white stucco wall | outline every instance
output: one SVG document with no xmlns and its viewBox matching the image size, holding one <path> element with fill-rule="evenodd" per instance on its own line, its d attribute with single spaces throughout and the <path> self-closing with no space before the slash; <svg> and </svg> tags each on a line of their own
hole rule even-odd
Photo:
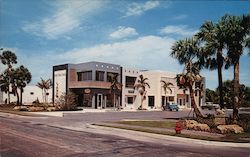
<svg viewBox="0 0 250 157">
<path fill-rule="evenodd" d="M 139 106 L 138 101 L 138 97 L 137 95 L 138 91 L 132 88 L 127 88 L 126 85 L 126 76 L 135 77 L 137 78 L 139 75 L 140 71 L 135 69 L 133 69 L 123 68 L 122 75 L 122 85 L 123 83 L 122 90 L 122 107 L 125 109 L 137 109 Z M 132 104 L 128 104 L 126 99 L 128 98 L 126 97 L 134 97 L 134 103 Z"/>
<path fill-rule="evenodd" d="M 42 91 L 42 89 L 41 89 L 35 85 L 29 85 L 24 88 L 24 93 L 23 91 L 22 98 L 23 104 L 32 104 L 33 100 L 34 101 L 38 98 L 39 101 L 42 102 L 43 102 Z M 52 89 L 49 89 L 48 92 L 49 93 L 48 98 L 48 102 L 52 102 Z M 10 96 L 10 100 L 11 102 L 15 102 L 17 101 L 17 97 L 12 94 Z M 7 100 L 8 96 L 6 93 L 5 93 L 3 93 L 3 104 L 6 98 Z"/>
<path fill-rule="evenodd" d="M 148 106 L 148 96 L 154 96 L 154 109 L 161 109 L 162 107 L 162 96 L 165 96 L 164 89 L 163 91 L 161 80 L 165 80 L 166 82 L 170 82 L 174 84 L 174 86 L 170 89 L 172 89 L 172 93 L 171 93 L 168 91 L 167 90 L 166 96 L 174 96 L 174 103 L 176 103 L 176 94 L 177 88 L 175 80 L 176 74 L 174 73 L 162 71 L 144 71 L 140 73 L 145 77 L 143 78 L 148 78 L 147 82 L 149 83 L 150 87 L 151 88 L 146 88 L 147 94 L 146 93 L 146 98 L 143 103 L 144 107 L 148 108 L 146 109 L 150 109 L 152 108 Z"/>
<path fill-rule="evenodd" d="M 59 71 L 55 71 L 54 74 L 54 95 L 55 99 L 56 99 L 62 95 L 64 93 L 66 93 L 66 70 L 57 70 Z"/>
</svg>

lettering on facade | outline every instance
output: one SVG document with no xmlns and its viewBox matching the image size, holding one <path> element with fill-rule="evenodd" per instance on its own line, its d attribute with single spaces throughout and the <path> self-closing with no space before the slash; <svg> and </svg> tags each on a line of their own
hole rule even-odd
<svg viewBox="0 0 250 157">
<path fill-rule="evenodd" d="M 87 94 L 88 94 L 92 91 L 90 89 L 86 89 L 83 91 Z"/>
<path fill-rule="evenodd" d="M 55 74 L 56 77 L 65 76 L 67 75 L 65 74 Z"/>
</svg>

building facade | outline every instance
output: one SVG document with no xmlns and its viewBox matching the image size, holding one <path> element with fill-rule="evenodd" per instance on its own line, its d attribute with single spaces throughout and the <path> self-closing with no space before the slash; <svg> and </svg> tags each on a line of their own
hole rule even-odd
<svg viewBox="0 0 250 157">
<path fill-rule="evenodd" d="M 121 84 L 122 72 L 122 67 L 118 65 L 106 63 L 96 62 L 86 62 L 88 63 L 74 64 L 70 64 L 58 65 L 53 67 L 53 103 L 58 98 L 64 93 L 66 93 L 70 91 L 76 94 L 78 98 L 78 107 L 91 108 L 98 109 L 109 108 L 113 108 L 117 106 L 121 106 L 121 90 L 115 90 L 111 92 L 110 88 L 111 84 L 111 77 L 118 74 L 117 80 L 118 84 Z"/>
<path fill-rule="evenodd" d="M 148 78 L 147 82 L 148 82 L 151 88 L 146 88 L 146 94 L 143 103 L 144 108 L 151 110 L 161 110 L 163 105 L 175 103 L 181 108 L 191 108 L 190 94 L 186 91 L 178 88 L 176 81 L 176 73 L 174 73 L 163 71 L 155 71 L 151 70 L 147 71 L 143 71 L 134 69 L 128 69 L 116 64 L 112 64 L 99 62 L 88 62 L 86 63 L 57 65 L 53 67 L 53 102 L 55 102 L 63 93 L 72 92 L 76 94 L 78 98 L 78 107 L 97 109 L 120 108 L 126 110 L 136 110 L 141 104 L 141 96 L 134 86 L 137 82 L 139 75 L 143 75 L 144 78 Z M 204 85 L 202 90 L 195 90 L 195 99 L 197 104 L 200 105 L 205 104 L 205 78 L 203 78 L 203 83 Z M 119 89 L 115 91 L 111 91 L 111 75 L 118 75 L 117 80 L 119 85 Z M 164 90 L 161 80 L 172 83 L 171 90 Z"/>
</svg>

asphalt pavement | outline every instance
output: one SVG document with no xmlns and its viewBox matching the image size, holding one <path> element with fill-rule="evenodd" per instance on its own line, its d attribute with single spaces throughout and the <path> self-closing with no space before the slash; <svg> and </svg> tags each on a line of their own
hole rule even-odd
<svg viewBox="0 0 250 157">
<path fill-rule="evenodd" d="M 175 139 L 169 139 L 169 143 L 166 139 L 157 138 L 153 141 L 146 141 L 153 138 L 149 133 L 146 137 L 140 136 L 140 138 L 144 138 L 147 140 L 138 140 L 139 135 L 135 135 L 134 139 L 111 135 L 109 135 L 100 129 L 96 128 L 88 128 L 94 130 L 99 130 L 94 132 L 76 131 L 59 127 L 51 126 L 44 124 L 33 122 L 29 118 L 5 117 L 1 116 L 0 119 L 1 145 L 0 150 L 1 157 L 10 157 L 14 156 L 21 157 L 57 157 L 90 156 L 125 157 L 135 156 L 148 157 L 160 157 L 164 156 L 168 157 L 173 156 L 207 157 L 218 156 L 234 156 L 249 157 L 249 149 L 237 147 L 205 145 L 184 141 L 183 143 L 175 142 Z M 120 130 L 112 130 L 116 132 Z M 123 131 L 121 134 L 125 134 Z M 29 119 L 28 121 L 24 119 Z"/>
</svg>

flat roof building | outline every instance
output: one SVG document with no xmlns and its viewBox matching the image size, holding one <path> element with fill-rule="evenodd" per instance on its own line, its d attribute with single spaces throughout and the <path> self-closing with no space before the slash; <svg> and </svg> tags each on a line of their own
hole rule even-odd
<svg viewBox="0 0 250 157">
<path fill-rule="evenodd" d="M 141 71 L 137 69 L 128 69 L 116 64 L 105 63 L 101 62 L 85 62 L 87 63 L 73 64 L 66 64 L 53 66 L 53 103 L 61 95 L 70 91 L 74 93 L 78 96 L 78 107 L 99 109 L 116 108 L 118 107 L 125 110 L 137 110 L 141 103 L 141 96 L 138 91 L 134 86 L 137 82 L 139 75 L 143 75 L 145 79 L 148 78 L 147 82 L 150 84 L 150 88 L 146 88 L 146 95 L 143 104 L 147 110 L 161 110 L 164 105 L 173 103 L 177 104 L 181 108 L 191 108 L 191 103 L 188 91 L 184 91 L 177 86 L 176 81 L 176 73 L 156 70 L 147 70 Z M 205 93 L 205 86 L 204 84 L 203 92 L 196 90 L 195 99 L 197 104 L 200 105 L 205 103 L 205 98 L 203 93 Z M 114 94 L 110 89 L 111 85 L 111 75 L 118 75 L 117 80 L 119 88 Z M 162 85 L 162 80 L 174 84 L 170 87 L 171 91 L 167 90 L 165 91 Z M 203 80 L 205 84 L 205 77 Z"/>
</svg>

